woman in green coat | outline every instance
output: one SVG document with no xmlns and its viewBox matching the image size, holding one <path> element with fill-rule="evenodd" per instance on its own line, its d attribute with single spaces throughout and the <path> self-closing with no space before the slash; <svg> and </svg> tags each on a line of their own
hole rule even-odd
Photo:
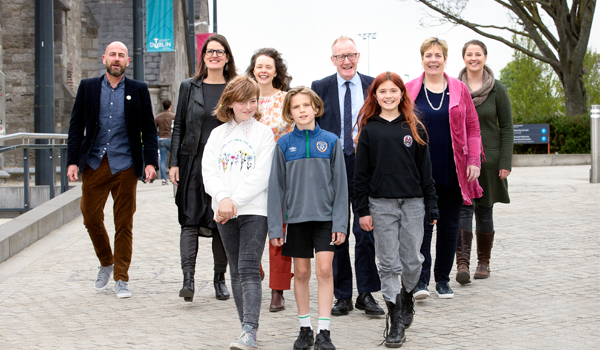
<svg viewBox="0 0 600 350">
<path fill-rule="evenodd" d="M 471 245 L 473 236 L 472 221 L 475 213 L 478 263 L 474 276 L 475 280 L 489 278 L 490 270 L 489 263 L 494 236 L 493 213 L 493 203 L 510 203 L 507 178 L 510 174 L 511 168 L 514 136 L 512 114 L 509 97 L 505 88 L 499 80 L 495 80 L 492 70 L 485 65 L 487 58 L 487 48 L 483 42 L 476 40 L 471 40 L 464 45 L 462 53 L 465 66 L 459 74 L 458 79 L 465 83 L 469 89 L 478 115 L 481 131 L 481 136 L 485 157 L 481 170 L 479 182 L 483 190 L 483 198 L 473 200 L 473 205 L 469 206 L 463 204 L 459 228 L 459 234 L 456 253 L 457 273 L 456 279 L 460 284 L 471 283 L 469 269 Z"/>
</svg>

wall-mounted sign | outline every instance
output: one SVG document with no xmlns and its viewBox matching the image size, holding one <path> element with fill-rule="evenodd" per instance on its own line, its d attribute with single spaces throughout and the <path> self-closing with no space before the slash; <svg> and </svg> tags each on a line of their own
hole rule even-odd
<svg viewBox="0 0 600 350">
<path fill-rule="evenodd" d="M 514 144 L 549 144 L 550 138 L 550 133 L 549 124 L 514 124 Z"/>
<path fill-rule="evenodd" d="M 146 21 L 147 25 L 146 38 L 146 52 L 174 52 L 173 16 L 173 1 L 157 0 L 146 0 Z"/>
</svg>

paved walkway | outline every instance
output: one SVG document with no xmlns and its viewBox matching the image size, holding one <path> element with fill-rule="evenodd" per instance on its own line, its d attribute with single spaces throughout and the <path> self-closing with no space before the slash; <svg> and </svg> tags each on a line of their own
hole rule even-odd
<svg viewBox="0 0 600 350">
<path fill-rule="evenodd" d="M 179 229 L 171 186 L 163 186 L 157 181 L 153 184 L 138 184 L 138 209 L 135 217 L 133 262 L 130 271 L 132 299 L 118 300 L 113 291 L 97 292 L 93 289 L 98 263 L 81 218 L 74 220 L 0 265 L 0 349 L 92 349 L 111 347 L 139 349 L 227 349 L 227 345 L 239 335 L 240 328 L 233 300 L 216 301 L 212 284 L 212 260 L 209 239 L 201 239 L 197 277 L 197 292 L 193 303 L 185 303 L 178 296 L 182 278 L 179 262 Z M 589 166 L 516 168 L 509 179 L 512 204 L 496 206 L 496 239 L 492 254 L 492 276 L 463 287 L 451 280 L 456 298 L 443 301 L 434 296 L 417 304 L 414 324 L 407 333 L 406 349 L 598 349 L 600 342 L 600 184 L 589 184 Z M 263 287 L 263 299 L 258 340 L 261 349 L 291 349 L 299 328 L 293 292 L 285 292 L 288 309 L 279 313 L 268 313 L 270 294 L 266 277 Z M 385 318 L 370 318 L 356 310 L 347 316 L 331 318 L 332 338 L 338 349 L 380 349 Z M 314 327 L 317 323 L 316 278 L 311 281 L 311 307 Z M 113 221 L 110 202 L 105 213 L 107 222 Z M 268 268 L 268 254 L 266 249 L 262 262 Z M 376 292 L 376 297 L 383 307 L 382 295 Z"/>
</svg>

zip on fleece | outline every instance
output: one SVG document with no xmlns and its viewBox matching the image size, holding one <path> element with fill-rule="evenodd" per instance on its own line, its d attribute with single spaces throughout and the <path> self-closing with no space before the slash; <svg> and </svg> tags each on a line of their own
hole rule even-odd
<svg viewBox="0 0 600 350">
<path fill-rule="evenodd" d="M 307 158 L 310 158 L 310 155 L 309 148 L 310 150 L 309 143 L 310 145 L 309 140 L 309 130 L 305 130 L 306 136 L 306 146 Z"/>
</svg>

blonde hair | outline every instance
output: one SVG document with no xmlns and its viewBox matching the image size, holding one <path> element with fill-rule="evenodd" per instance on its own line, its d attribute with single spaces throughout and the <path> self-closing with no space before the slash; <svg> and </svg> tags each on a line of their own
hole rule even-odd
<svg viewBox="0 0 600 350">
<path fill-rule="evenodd" d="M 311 101 L 311 105 L 315 112 L 315 117 L 319 117 L 323 115 L 324 109 L 324 105 L 322 99 L 311 89 L 307 87 L 303 86 L 299 86 L 288 91 L 284 99 L 283 105 L 282 116 L 283 120 L 289 124 L 291 124 L 294 122 L 291 116 L 291 102 L 292 98 L 298 94 L 304 94 L 308 95 Z"/>
<path fill-rule="evenodd" d="M 212 114 L 216 116 L 219 121 L 228 122 L 234 117 L 234 113 L 230 106 L 237 102 L 243 102 L 248 101 L 253 98 L 259 100 L 260 90 L 258 84 L 251 78 L 245 75 L 241 75 L 233 79 L 227 84 L 219 101 L 218 105 L 215 109 Z M 253 116 L 256 120 L 260 120 L 262 116 L 259 108 L 257 108 L 256 112 Z"/>
<path fill-rule="evenodd" d="M 442 51 L 445 60 L 448 56 L 448 47 L 447 42 L 436 37 L 430 37 L 423 42 L 420 48 L 421 57 L 423 58 L 424 55 L 427 50 L 433 46 L 439 46 Z"/>
</svg>

